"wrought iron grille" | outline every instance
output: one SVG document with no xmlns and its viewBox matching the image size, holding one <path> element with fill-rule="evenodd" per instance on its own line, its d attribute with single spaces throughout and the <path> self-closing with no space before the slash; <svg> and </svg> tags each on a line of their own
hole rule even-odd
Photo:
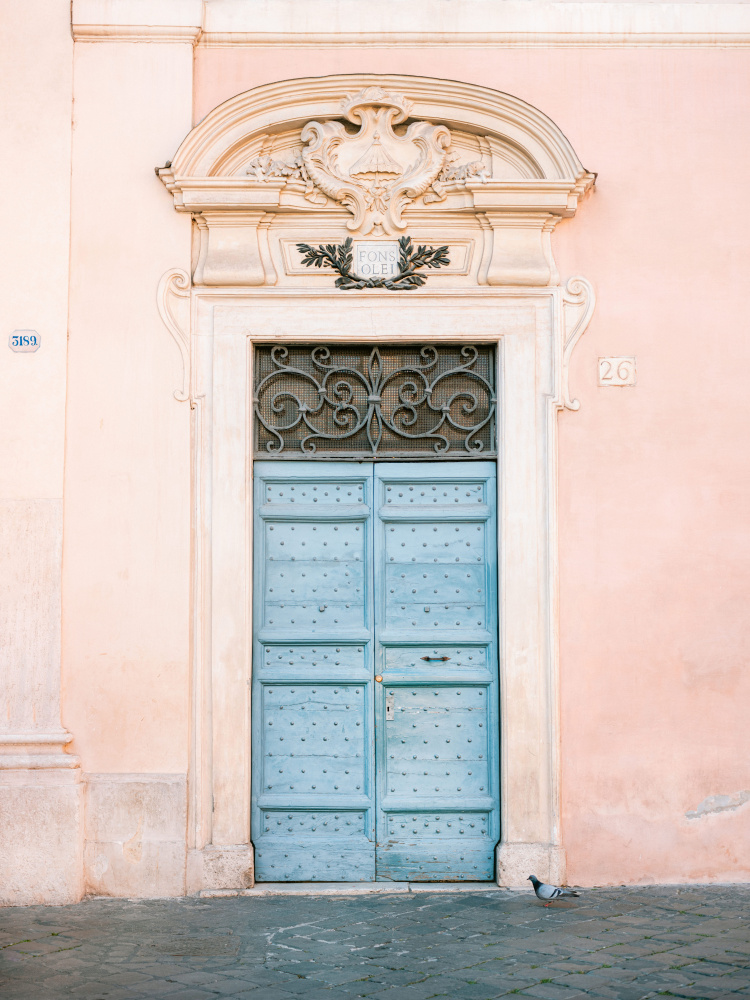
<svg viewBox="0 0 750 1000">
<path fill-rule="evenodd" d="M 334 345 L 259 345 L 255 351 L 255 454 L 257 458 L 317 458 L 363 460 L 385 459 L 486 458 L 496 455 L 495 350 L 490 345 Z"/>
</svg>

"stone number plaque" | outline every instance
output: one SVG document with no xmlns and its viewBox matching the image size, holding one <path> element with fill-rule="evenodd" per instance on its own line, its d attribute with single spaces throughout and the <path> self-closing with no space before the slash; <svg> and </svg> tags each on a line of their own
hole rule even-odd
<svg viewBox="0 0 750 1000">
<path fill-rule="evenodd" d="M 620 357 L 599 358 L 598 386 L 636 386 L 636 357 Z"/>
</svg>

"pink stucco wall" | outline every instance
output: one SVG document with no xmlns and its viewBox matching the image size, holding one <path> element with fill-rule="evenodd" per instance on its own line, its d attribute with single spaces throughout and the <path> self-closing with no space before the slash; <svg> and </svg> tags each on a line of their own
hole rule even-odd
<svg viewBox="0 0 750 1000">
<path fill-rule="evenodd" d="M 562 277 L 581 274 L 592 280 L 599 298 L 594 319 L 574 357 L 570 383 L 582 409 L 560 417 L 560 637 L 564 835 L 570 882 L 588 884 L 749 878 L 750 804 L 716 811 L 750 789 L 750 738 L 746 718 L 750 695 L 748 596 L 750 592 L 750 449 L 747 445 L 746 374 L 750 369 L 747 305 L 750 246 L 744 228 L 750 155 L 750 53 L 739 50 L 639 49 L 362 49 L 199 48 L 195 54 L 194 121 L 227 98 L 261 84 L 296 76 L 357 72 L 397 72 L 462 80 L 511 93 L 542 109 L 566 133 L 586 168 L 600 174 L 595 192 L 554 237 Z M 596 387 L 597 357 L 621 354 L 637 356 L 638 386 L 630 390 Z M 718 796 L 697 819 L 685 816 L 712 796 Z"/>
<path fill-rule="evenodd" d="M 184 773 L 187 768 L 189 712 L 190 488 L 190 415 L 171 396 L 181 377 L 178 358 L 156 310 L 155 283 L 168 268 L 189 265 L 190 219 L 175 214 L 153 169 L 171 155 L 190 124 L 192 59 L 178 47 L 161 46 L 162 58 L 155 58 L 147 45 L 77 45 L 75 55 L 75 125 L 72 164 L 71 274 L 67 381 L 65 522 L 63 564 L 63 717 L 87 772 Z"/>
</svg>

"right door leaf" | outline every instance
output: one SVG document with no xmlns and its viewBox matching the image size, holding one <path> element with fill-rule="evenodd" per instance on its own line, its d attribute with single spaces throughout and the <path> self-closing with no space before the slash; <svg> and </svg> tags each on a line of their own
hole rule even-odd
<svg viewBox="0 0 750 1000">
<path fill-rule="evenodd" d="M 376 686 L 377 819 L 376 834 L 376 876 L 380 881 L 491 880 L 494 872 L 494 848 L 499 836 L 498 692 L 496 563 L 496 478 L 494 462 L 409 464 L 383 463 L 375 466 L 374 505 L 376 509 L 375 570 L 376 616 L 375 671 L 384 681 Z"/>
</svg>

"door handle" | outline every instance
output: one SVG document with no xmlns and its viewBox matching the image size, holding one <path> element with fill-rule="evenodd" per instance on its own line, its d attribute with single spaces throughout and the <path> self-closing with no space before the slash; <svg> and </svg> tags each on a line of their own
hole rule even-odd
<svg viewBox="0 0 750 1000">
<path fill-rule="evenodd" d="M 382 679 L 382 675 L 376 675 L 375 677 L 375 681 L 379 683 L 382 683 L 383 677 Z"/>
<path fill-rule="evenodd" d="M 436 657 L 425 656 L 421 657 L 422 660 L 430 662 L 433 661 L 439 661 L 443 662 L 452 659 L 448 656 L 444 656 Z"/>
</svg>

